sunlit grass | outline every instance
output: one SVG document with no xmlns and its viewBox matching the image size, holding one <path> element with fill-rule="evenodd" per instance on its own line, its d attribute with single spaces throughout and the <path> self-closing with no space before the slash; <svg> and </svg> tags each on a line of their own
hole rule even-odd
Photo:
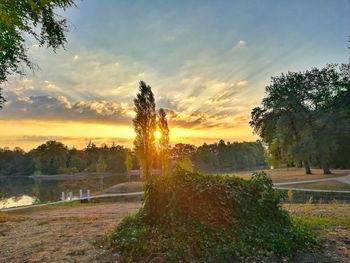
<svg viewBox="0 0 350 263">
<path fill-rule="evenodd" d="M 350 204 L 284 204 L 283 206 L 290 212 L 295 220 L 314 229 L 325 229 L 333 227 L 341 227 L 350 228 Z"/>
<path fill-rule="evenodd" d="M 350 170 L 339 170 L 341 169 L 332 170 L 333 174 L 331 175 L 323 175 L 323 169 L 312 169 L 312 175 L 306 175 L 304 168 L 280 168 L 278 169 L 265 169 L 264 171 L 271 177 L 274 182 L 285 182 L 303 180 L 309 180 L 329 178 L 339 176 L 346 175 L 350 174 Z M 235 175 L 247 179 L 252 176 L 252 170 L 249 171 L 245 171 L 230 173 L 231 175 Z"/>
<path fill-rule="evenodd" d="M 319 182 L 311 183 L 295 184 L 287 186 L 287 187 L 292 188 L 313 189 L 330 190 L 339 190 L 350 191 L 350 185 L 348 184 L 343 183 L 335 181 L 331 180 L 333 181 Z"/>
</svg>

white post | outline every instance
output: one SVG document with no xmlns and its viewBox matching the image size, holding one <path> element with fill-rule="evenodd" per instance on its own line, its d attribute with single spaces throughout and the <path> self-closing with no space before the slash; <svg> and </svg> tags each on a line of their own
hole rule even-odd
<svg viewBox="0 0 350 263">
<path fill-rule="evenodd" d="M 64 202 L 65 200 L 65 192 L 62 192 L 61 195 L 61 201 Z"/>
<path fill-rule="evenodd" d="M 87 199 L 89 203 L 90 201 L 90 190 L 87 190 Z"/>
<path fill-rule="evenodd" d="M 79 191 L 79 199 L 82 200 L 83 198 L 83 191 L 81 188 Z"/>
<path fill-rule="evenodd" d="M 72 192 L 69 192 L 69 200 L 72 201 L 73 197 Z"/>
</svg>

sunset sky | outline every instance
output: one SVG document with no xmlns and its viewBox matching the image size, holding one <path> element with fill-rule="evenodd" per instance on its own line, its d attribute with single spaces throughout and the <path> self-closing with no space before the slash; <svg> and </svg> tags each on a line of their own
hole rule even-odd
<svg viewBox="0 0 350 263">
<path fill-rule="evenodd" d="M 20 147 L 27 150 L 49 140 L 59 140 L 70 146 L 83 148 L 90 139 L 98 145 L 114 143 L 131 146 L 134 134 L 132 126 L 133 110 L 133 99 L 138 90 L 138 81 L 143 80 L 151 86 L 156 98 L 157 107 L 167 108 L 171 132 L 171 143 L 181 142 L 199 144 L 216 141 L 220 139 L 231 141 L 251 141 L 257 139 L 248 125 L 251 109 L 259 104 L 264 94 L 264 87 L 270 83 L 270 77 L 288 71 L 299 71 L 315 66 L 320 67 L 328 63 L 349 63 L 350 53 L 347 40 L 350 33 L 350 0 L 253 1 L 150 1 L 98 1 L 76 1 L 77 7 L 60 14 L 69 20 L 71 30 L 68 34 L 66 49 L 55 53 L 28 39 L 29 52 L 33 61 L 39 65 L 40 69 L 21 78 L 17 76 L 11 77 L 9 82 L 2 86 L 7 103 L 0 112 L 0 147 Z"/>
</svg>

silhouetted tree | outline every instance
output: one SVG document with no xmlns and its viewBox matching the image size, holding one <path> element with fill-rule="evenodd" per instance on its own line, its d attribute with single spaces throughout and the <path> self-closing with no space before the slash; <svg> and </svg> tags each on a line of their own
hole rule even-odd
<svg viewBox="0 0 350 263">
<path fill-rule="evenodd" d="M 161 108 L 158 112 L 158 127 L 162 136 L 159 139 L 159 153 L 161 165 L 161 174 L 163 175 L 167 175 L 169 166 L 170 149 L 169 140 L 169 131 L 167 119 L 165 111 Z"/>
<path fill-rule="evenodd" d="M 40 46 L 52 47 L 54 51 L 60 47 L 64 47 L 66 40 L 65 34 L 68 29 L 68 25 L 66 20 L 54 12 L 60 9 L 66 9 L 74 5 L 74 0 L 47 0 L 43 1 L 21 0 L 0 0 L 0 45 L 1 49 L 0 56 L 0 83 L 7 81 L 8 75 L 15 73 L 20 74 L 24 74 L 23 65 L 25 65 L 31 69 L 35 68 L 28 55 L 28 48 L 25 44 L 28 35 L 37 40 Z M 0 98 L 0 106 L 4 100 Z"/>
<path fill-rule="evenodd" d="M 133 121 L 134 128 L 136 135 L 134 142 L 135 152 L 139 160 L 142 170 L 143 175 L 147 179 L 151 174 L 151 170 L 154 156 L 155 156 L 155 142 L 154 134 L 156 127 L 156 115 L 154 95 L 153 94 L 150 86 L 145 83 L 144 81 L 140 81 L 139 86 L 139 92 L 134 100 L 134 108 L 136 115 Z"/>
</svg>

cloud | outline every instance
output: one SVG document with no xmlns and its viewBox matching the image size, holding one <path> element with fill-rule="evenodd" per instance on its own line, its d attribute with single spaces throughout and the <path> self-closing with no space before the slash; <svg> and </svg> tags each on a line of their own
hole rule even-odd
<svg viewBox="0 0 350 263">
<path fill-rule="evenodd" d="M 232 50 L 234 51 L 240 49 L 245 48 L 247 45 L 246 41 L 242 40 L 240 40 L 233 46 Z"/>
<path fill-rule="evenodd" d="M 244 86 L 249 83 L 248 82 L 247 80 L 242 80 L 240 81 L 239 81 L 235 84 L 240 87 L 240 86 Z"/>
<path fill-rule="evenodd" d="M 73 103 L 66 97 L 61 95 L 56 97 L 46 95 L 29 97 L 17 94 L 13 92 L 6 92 L 7 103 L 1 113 L 1 119 L 7 120 L 22 119 L 55 120 L 62 120 L 81 121 L 101 123 L 112 124 L 131 124 L 130 108 L 126 104 L 115 102 L 111 102 L 102 100 L 98 101 L 82 101 Z"/>
</svg>

